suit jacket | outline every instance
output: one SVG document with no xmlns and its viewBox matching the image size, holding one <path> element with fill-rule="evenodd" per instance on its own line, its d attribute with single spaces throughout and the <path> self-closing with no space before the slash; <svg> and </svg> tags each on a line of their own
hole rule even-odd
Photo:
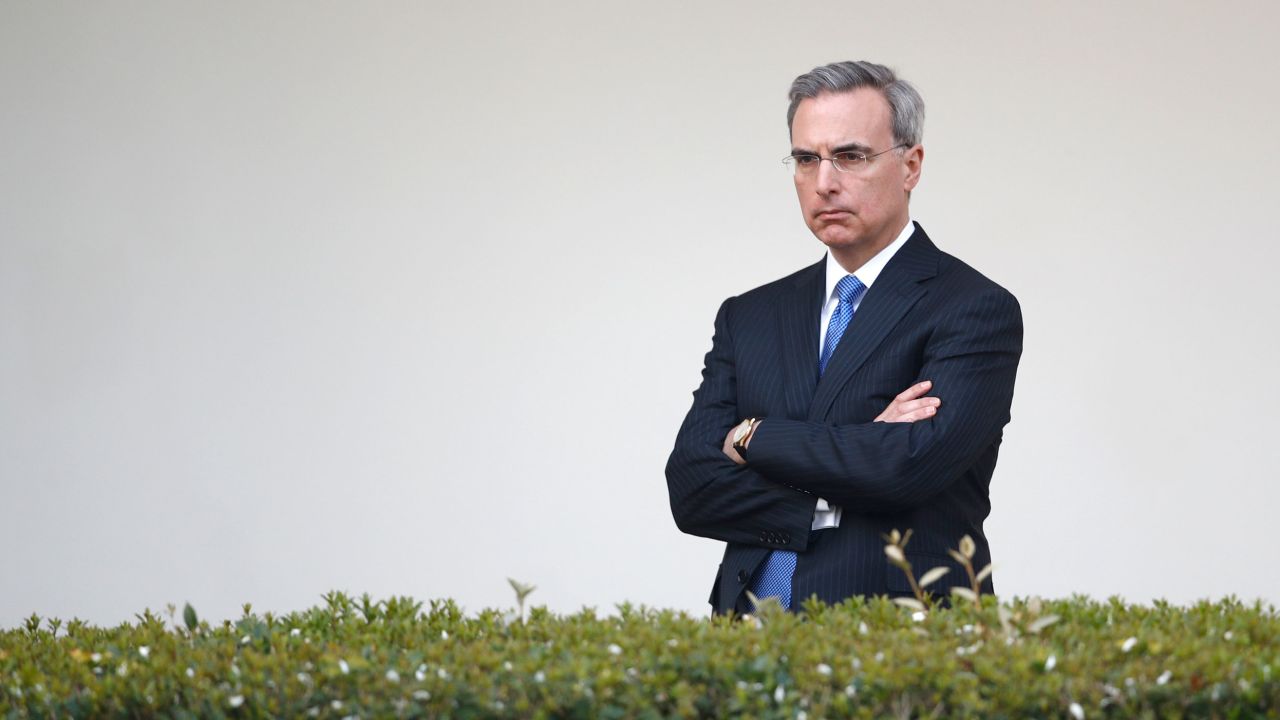
<svg viewBox="0 0 1280 720">
<path fill-rule="evenodd" d="M 905 575 L 886 561 L 883 532 L 914 530 L 906 553 L 917 576 L 938 565 L 952 569 L 929 589 L 945 597 L 953 585 L 969 586 L 968 574 L 946 554 L 967 533 L 976 542 L 975 570 L 991 561 L 982 523 L 990 512 L 989 487 L 1004 426 L 1008 422 L 1022 340 L 1021 312 L 1013 295 L 956 258 L 938 250 L 918 224 L 908 240 L 891 259 L 866 294 L 821 377 L 818 372 L 818 332 L 825 285 L 825 259 L 794 274 L 724 301 L 717 313 L 712 343 L 691 408 L 679 431 L 665 471 L 675 524 L 684 532 L 728 543 L 709 600 L 715 612 L 749 611 L 744 590 L 771 550 L 785 547 L 798 553 L 792 588 L 793 607 L 813 595 L 831 604 L 855 595 L 910 595 Z M 898 393 L 927 378 L 941 405 L 934 418 L 913 423 L 872 422 Z M 749 416 L 763 418 L 739 467 L 722 453 L 728 429 Z M 839 528 L 810 531 L 817 497 L 843 507 Z M 983 591 L 994 592 L 993 579 L 986 579 Z"/>
</svg>

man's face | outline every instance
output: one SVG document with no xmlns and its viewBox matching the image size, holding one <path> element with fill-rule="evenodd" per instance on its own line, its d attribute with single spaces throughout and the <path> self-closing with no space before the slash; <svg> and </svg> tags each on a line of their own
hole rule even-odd
<svg viewBox="0 0 1280 720">
<path fill-rule="evenodd" d="M 806 224 L 823 243 L 832 249 L 855 253 L 864 262 L 892 241 L 908 220 L 908 192 L 918 183 L 924 148 L 918 145 L 899 152 L 889 152 L 870 159 L 852 172 L 838 171 L 829 161 L 821 161 L 815 170 L 796 174 L 795 185 Z M 803 100 L 798 106 L 792 122 L 792 155 L 809 154 L 828 158 L 841 151 L 855 151 L 871 156 L 894 146 L 889 106 L 881 92 L 872 88 L 859 88 L 850 92 L 828 93 Z"/>
</svg>

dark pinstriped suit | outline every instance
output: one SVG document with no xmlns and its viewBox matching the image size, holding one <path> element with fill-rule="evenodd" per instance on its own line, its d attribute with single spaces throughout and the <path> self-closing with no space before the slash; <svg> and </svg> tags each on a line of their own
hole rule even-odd
<svg viewBox="0 0 1280 720">
<path fill-rule="evenodd" d="M 891 259 L 867 293 L 820 379 L 817 371 L 819 315 L 825 289 L 824 261 L 724 302 L 717 313 L 712 344 L 692 406 L 681 427 L 665 471 L 676 525 L 686 533 L 726 541 L 727 547 L 709 599 L 715 612 L 747 611 L 744 590 L 772 548 L 788 548 L 798 553 L 792 596 L 795 607 L 812 595 L 832 604 L 855 594 L 909 594 L 904 575 L 886 562 L 881 535 L 894 528 L 915 530 L 907 554 L 917 575 L 942 564 L 953 570 L 928 589 L 946 595 L 952 585 L 968 585 L 966 572 L 945 554 L 967 533 L 976 541 L 976 569 L 991 561 L 982 523 L 990 510 L 988 490 L 1004 426 L 1008 421 L 1022 339 L 1021 312 L 1014 296 L 956 258 L 939 251 L 917 223 L 910 238 Z M 934 418 L 912 423 L 872 423 L 898 393 L 925 378 L 934 381 L 930 394 L 943 402 Z M 746 417 L 764 417 L 745 454 L 746 466 L 736 465 L 720 450 L 730 427 Z M 810 531 L 817 496 L 843 508 L 839 528 Z M 989 578 L 984 591 L 995 591 Z"/>
</svg>

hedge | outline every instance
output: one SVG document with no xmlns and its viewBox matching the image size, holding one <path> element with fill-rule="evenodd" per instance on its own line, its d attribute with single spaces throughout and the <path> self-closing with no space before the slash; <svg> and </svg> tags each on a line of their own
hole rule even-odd
<svg viewBox="0 0 1280 720">
<path fill-rule="evenodd" d="M 21 626 L 0 632 L 0 716 L 9 718 L 202 717 L 662 718 L 669 717 L 835 718 L 926 717 L 1018 718 L 1031 717 L 1275 717 L 1280 711 L 1280 624 L 1274 607 L 1228 599 L 1179 607 L 1161 601 L 1149 606 L 1077 597 L 1058 600 L 983 598 L 920 611 L 879 598 L 855 598 L 833 607 L 811 600 L 794 614 L 766 604 L 756 616 L 700 618 L 681 612 L 623 605 L 605 617 L 590 609 L 560 616 L 541 608 L 464 613 L 452 600 L 373 599 L 333 592 L 318 607 L 277 617 L 245 606 L 243 618 L 211 626 L 188 607 L 181 617 L 169 607 L 168 619 L 146 610 L 133 622 L 108 629 L 32 616 Z"/>
</svg>

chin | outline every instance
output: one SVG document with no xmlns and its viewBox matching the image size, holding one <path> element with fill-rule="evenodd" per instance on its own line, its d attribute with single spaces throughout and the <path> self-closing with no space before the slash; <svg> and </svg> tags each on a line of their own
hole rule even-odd
<svg viewBox="0 0 1280 720">
<path fill-rule="evenodd" d="M 826 246 L 833 249 L 855 247 L 863 242 L 863 237 L 842 231 L 840 232 L 831 232 L 828 230 L 816 235 L 818 239 Z"/>
</svg>

